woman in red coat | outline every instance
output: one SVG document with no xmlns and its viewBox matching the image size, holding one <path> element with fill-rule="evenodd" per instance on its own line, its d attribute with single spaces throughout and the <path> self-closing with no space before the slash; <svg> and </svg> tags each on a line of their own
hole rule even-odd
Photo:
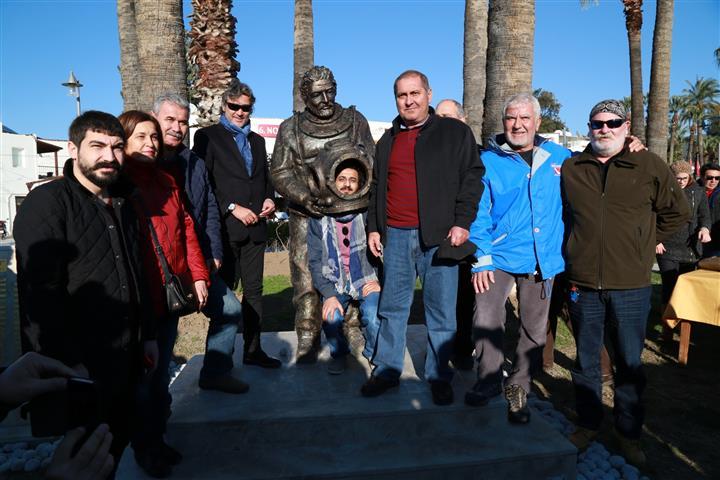
<svg viewBox="0 0 720 480">
<path fill-rule="evenodd" d="M 180 191 L 172 176 L 157 168 L 156 161 L 161 154 L 162 144 L 160 126 L 151 115 L 139 111 L 129 111 L 120 115 L 119 119 L 126 133 L 125 157 L 123 171 L 139 189 L 136 205 L 144 217 L 150 219 L 171 272 L 178 276 L 186 286 L 190 286 L 198 301 L 198 310 L 206 304 L 209 273 L 194 228 L 193 220 L 185 210 Z M 173 465 L 179 463 L 182 457 L 180 453 L 165 443 L 163 438 L 170 410 L 171 398 L 169 392 L 169 364 L 177 334 L 178 316 L 168 312 L 163 284 L 164 278 L 159 257 L 153 246 L 150 230 L 146 222 L 143 232 L 144 268 L 157 319 L 158 362 L 154 370 L 140 387 L 138 394 L 137 421 L 133 441 L 136 461 L 151 476 L 161 478 L 169 475 Z"/>
</svg>

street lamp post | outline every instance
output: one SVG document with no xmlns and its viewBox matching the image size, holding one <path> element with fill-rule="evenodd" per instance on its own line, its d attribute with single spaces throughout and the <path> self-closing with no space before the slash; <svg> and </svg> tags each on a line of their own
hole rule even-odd
<svg viewBox="0 0 720 480">
<path fill-rule="evenodd" d="M 76 116 L 80 116 L 81 109 L 80 100 L 80 89 L 83 85 L 77 80 L 72 71 L 71 71 L 67 82 L 62 84 L 64 86 L 69 88 L 69 95 L 76 97 Z"/>
</svg>

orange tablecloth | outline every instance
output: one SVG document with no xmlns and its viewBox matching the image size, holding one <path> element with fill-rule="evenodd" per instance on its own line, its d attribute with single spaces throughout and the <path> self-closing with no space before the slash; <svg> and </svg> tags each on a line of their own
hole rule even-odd
<svg viewBox="0 0 720 480">
<path fill-rule="evenodd" d="M 663 315 L 669 326 L 673 328 L 683 320 L 720 326 L 720 272 L 708 270 L 696 270 L 679 276 L 668 305 Z"/>
</svg>

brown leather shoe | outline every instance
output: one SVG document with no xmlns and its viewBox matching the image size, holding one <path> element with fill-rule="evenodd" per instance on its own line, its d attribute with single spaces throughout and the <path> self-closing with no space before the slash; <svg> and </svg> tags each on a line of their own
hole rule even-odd
<svg viewBox="0 0 720 480">
<path fill-rule="evenodd" d="M 640 440 L 638 439 L 633 439 L 626 437 L 616 430 L 613 431 L 619 448 L 626 461 L 636 467 L 641 468 L 645 466 L 647 460 L 646 456 L 641 447 Z"/>
<path fill-rule="evenodd" d="M 581 427 L 576 427 L 576 429 L 568 438 L 571 443 L 581 452 L 587 449 L 588 447 L 595 439 L 598 436 L 599 432 L 598 430 L 593 430 Z"/>
<path fill-rule="evenodd" d="M 207 378 L 201 377 L 199 380 L 199 387 L 204 390 L 215 390 L 233 394 L 243 394 L 249 391 L 249 385 L 241 380 L 236 378 L 229 374 L 221 375 L 220 376 Z"/>
</svg>

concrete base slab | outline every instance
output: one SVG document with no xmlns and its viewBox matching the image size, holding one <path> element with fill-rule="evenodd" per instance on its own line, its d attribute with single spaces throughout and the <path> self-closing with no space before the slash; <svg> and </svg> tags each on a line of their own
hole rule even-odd
<svg viewBox="0 0 720 480">
<path fill-rule="evenodd" d="M 368 399 L 360 396 L 359 390 L 371 371 L 365 358 L 352 358 L 344 375 L 329 375 L 326 371 L 329 352 L 324 348 L 316 365 L 298 365 L 294 363 L 296 336 L 294 332 L 265 333 L 262 338 L 264 351 L 284 361 L 281 370 L 267 370 L 256 367 L 237 368 L 234 373 L 252 386 L 246 395 L 233 395 L 199 389 L 197 382 L 203 356 L 193 357 L 172 386 L 173 412 L 168 428 L 167 441 L 184 453 L 185 461 L 174 469 L 173 478 L 295 479 L 306 478 L 442 479 L 575 478 L 576 449 L 536 414 L 526 426 L 510 425 L 507 420 L 506 404 L 501 395 L 484 408 L 470 408 L 463 404 L 463 393 L 474 384 L 474 372 L 459 372 L 453 382 L 456 399 L 453 406 L 439 407 L 433 404 L 428 384 L 422 378 L 427 335 L 424 326 L 409 326 L 404 369 L 400 386 L 379 397 Z M 128 449 L 121 462 L 117 479 L 148 479 L 133 460 L 132 451 Z M 238 336 L 237 353 L 242 351 L 242 337 Z M 241 353 L 235 357 L 236 365 L 241 365 Z"/>
</svg>

